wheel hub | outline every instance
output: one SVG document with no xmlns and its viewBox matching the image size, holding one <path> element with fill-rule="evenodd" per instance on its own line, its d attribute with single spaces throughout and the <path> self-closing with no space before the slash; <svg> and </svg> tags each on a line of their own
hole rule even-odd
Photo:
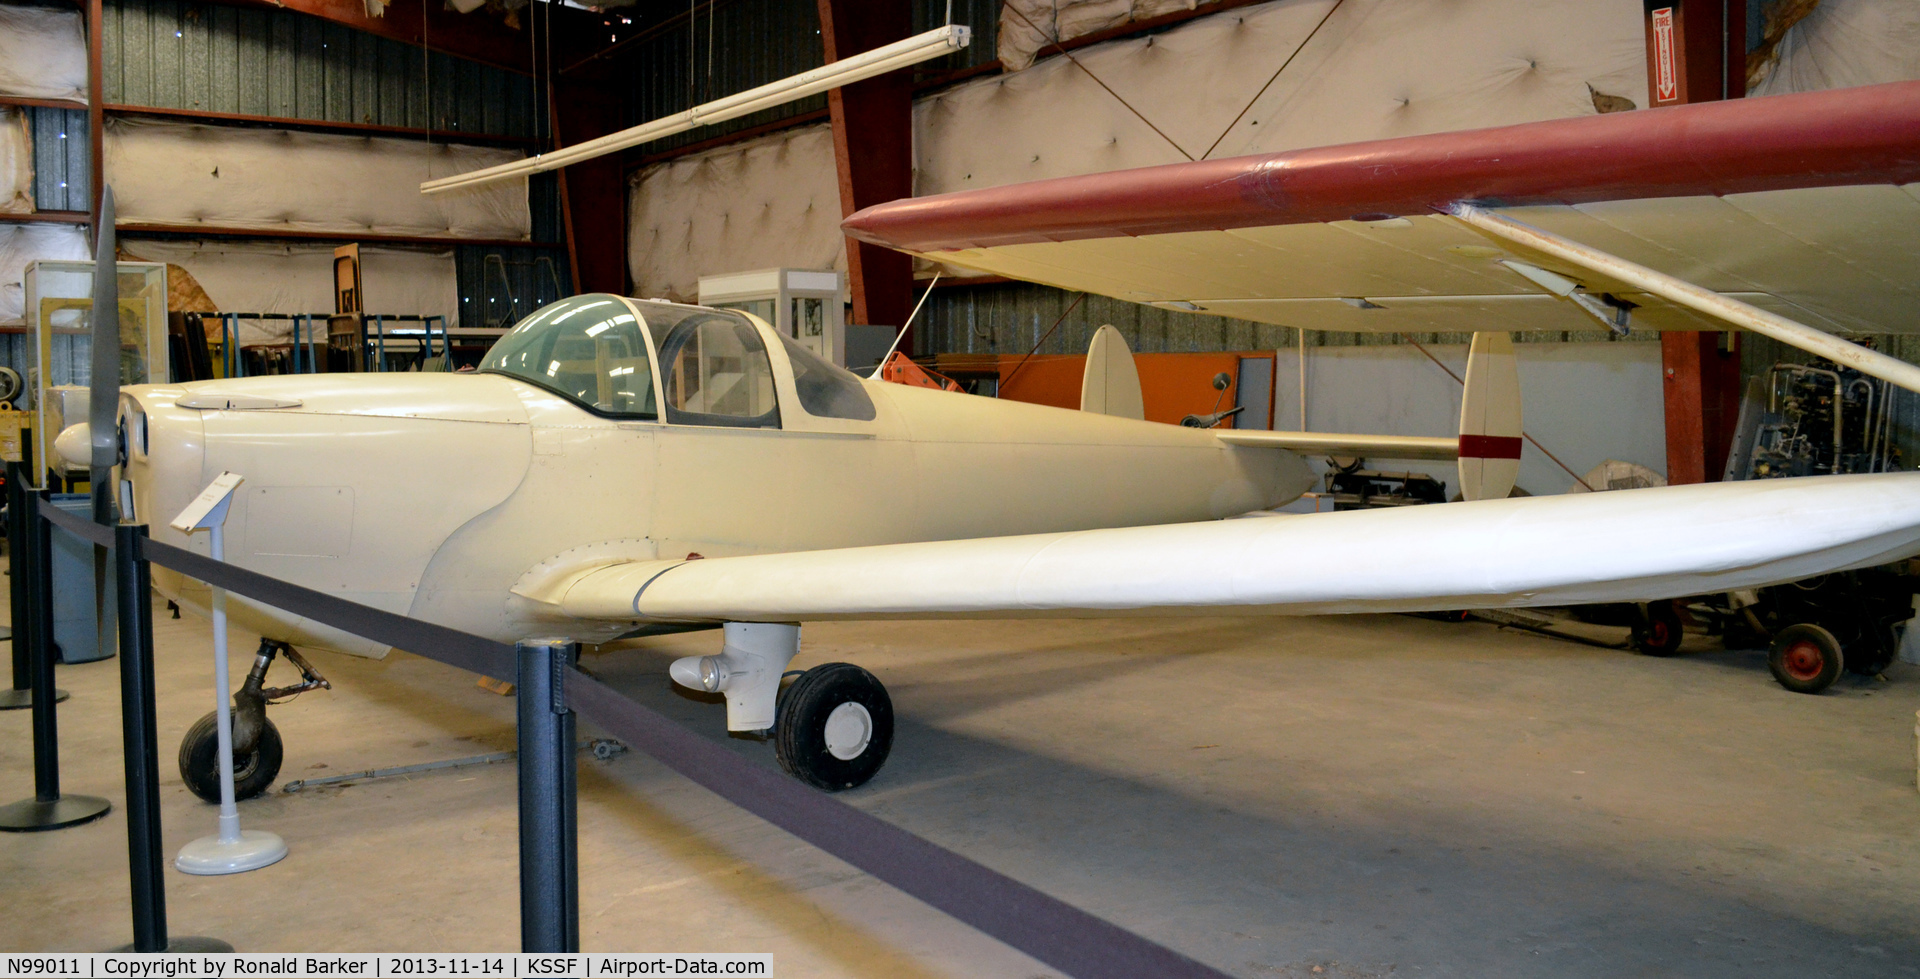
<svg viewBox="0 0 1920 979">
<path fill-rule="evenodd" d="M 1782 660 L 1784 670 L 1795 679 L 1803 681 L 1812 681 L 1820 675 L 1824 666 L 1824 653 L 1817 644 L 1811 641 L 1803 640 L 1792 644 L 1784 651 Z"/>
<path fill-rule="evenodd" d="M 859 757 L 867 748 L 871 740 L 874 728 L 872 716 L 864 706 L 856 702 L 844 702 L 829 713 L 824 728 L 824 741 L 828 752 L 837 759 L 845 761 Z"/>
</svg>

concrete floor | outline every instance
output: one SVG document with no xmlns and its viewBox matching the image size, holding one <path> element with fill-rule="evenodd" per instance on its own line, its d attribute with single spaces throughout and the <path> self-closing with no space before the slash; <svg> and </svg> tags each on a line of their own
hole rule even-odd
<svg viewBox="0 0 1920 979">
<path fill-rule="evenodd" d="M 844 796 L 855 805 L 1237 976 L 1852 976 L 1913 974 L 1920 966 L 1920 813 L 1913 735 L 1920 669 L 1897 664 L 1883 681 L 1848 676 L 1824 697 L 1790 695 L 1771 682 L 1761 654 L 1709 650 L 1663 661 L 1468 623 L 1372 617 L 810 625 L 800 666 L 845 659 L 871 668 L 891 689 L 900 723 L 891 761 L 874 782 Z M 581 763 L 582 941 L 587 950 L 772 952 L 778 976 L 1036 977 L 1051 971 L 743 813 L 638 754 Z M 281 865 L 228 879 L 166 874 L 172 931 L 222 937 L 243 950 L 507 950 L 518 946 L 513 768 L 501 765 L 257 799 L 241 806 L 246 825 L 282 833 L 293 852 Z M 64 778 L 69 791 L 113 797 L 115 812 L 93 825 L 54 833 L 0 836 L 0 947 L 96 951 L 130 940 L 115 662 L 61 668 Z M 378 662 L 314 653 L 337 687 L 272 711 L 289 745 L 282 780 L 449 758 L 511 747 L 513 705 L 452 668 L 400 653 Z M 210 706 L 205 622 L 158 618 L 162 771 L 168 852 L 213 828 L 214 812 L 182 788 L 173 758 L 181 732 Z M 717 650 L 719 634 L 703 632 L 590 656 L 586 665 L 627 693 L 720 740 L 723 708 L 672 691 L 665 667 L 674 656 Z M 31 794 L 28 714 L 0 713 L 0 802 Z M 729 739 L 730 747 L 771 767 L 770 745 Z"/>
</svg>

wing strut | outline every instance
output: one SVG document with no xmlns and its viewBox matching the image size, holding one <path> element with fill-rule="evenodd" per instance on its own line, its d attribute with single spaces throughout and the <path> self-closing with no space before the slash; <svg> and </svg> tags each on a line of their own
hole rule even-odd
<svg viewBox="0 0 1920 979">
<path fill-rule="evenodd" d="M 1455 218 L 1486 234 L 1502 238 L 1719 319 L 1826 358 L 1911 391 L 1920 392 L 1920 368 L 1833 335 L 1569 239 L 1470 204 L 1456 204 L 1450 211 Z"/>
</svg>

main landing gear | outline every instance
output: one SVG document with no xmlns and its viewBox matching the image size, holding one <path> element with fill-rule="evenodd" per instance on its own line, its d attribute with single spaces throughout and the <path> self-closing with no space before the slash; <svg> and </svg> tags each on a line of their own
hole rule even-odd
<svg viewBox="0 0 1920 979">
<path fill-rule="evenodd" d="M 262 638 L 255 661 L 241 689 L 233 695 L 232 736 L 235 800 L 243 800 L 260 795 L 272 784 L 282 765 L 283 743 L 275 725 L 266 716 L 266 707 L 312 689 L 330 689 L 330 683 L 288 643 Z M 184 784 L 199 798 L 214 803 L 221 801 L 216 712 L 209 712 L 190 727 L 180 746 L 179 765 Z M 302 682 L 287 687 L 264 688 L 264 680 L 276 654 L 282 654 L 301 671 Z"/>
<path fill-rule="evenodd" d="M 864 785 L 878 772 L 889 754 L 893 735 L 893 708 L 884 687 L 870 672 L 850 663 L 827 663 L 806 671 L 782 691 L 785 668 L 798 651 L 799 627 L 791 624 L 727 623 L 725 644 L 719 656 L 686 657 L 672 663 L 670 674 L 676 683 L 693 690 L 724 693 L 727 700 L 729 731 L 769 732 L 782 768 L 798 779 L 831 792 Z"/>
</svg>

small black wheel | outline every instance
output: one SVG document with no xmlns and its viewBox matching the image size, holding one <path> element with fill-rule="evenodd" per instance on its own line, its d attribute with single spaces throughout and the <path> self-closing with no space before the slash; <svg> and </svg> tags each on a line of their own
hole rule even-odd
<svg viewBox="0 0 1920 979">
<path fill-rule="evenodd" d="M 1775 637 L 1770 649 L 1769 664 L 1773 677 L 1786 689 L 1799 693 L 1814 694 L 1823 691 L 1834 683 L 1844 668 L 1844 660 L 1840 643 L 1827 629 L 1808 623 L 1800 623 L 1783 628 Z"/>
<path fill-rule="evenodd" d="M 829 791 L 849 789 L 865 783 L 877 773 L 889 754 L 893 732 L 893 714 L 890 700 L 882 684 L 866 670 L 849 663 L 827 663 L 804 672 L 782 695 L 777 710 L 774 742 L 777 757 L 783 769 L 800 780 Z"/>
<path fill-rule="evenodd" d="M 1672 602 L 1654 602 L 1646 607 L 1645 620 L 1636 627 L 1634 637 L 1636 648 L 1643 654 L 1660 657 L 1667 657 L 1676 654 L 1684 637 L 1682 622 Z"/>
<path fill-rule="evenodd" d="M 210 711 L 190 728 L 182 741 L 179 754 L 179 767 L 183 780 L 191 792 L 203 800 L 215 803 L 220 802 L 220 777 L 218 759 L 216 714 Z M 263 728 L 254 750 L 244 756 L 237 754 L 234 759 L 234 784 L 236 801 L 252 798 L 265 792 L 277 776 L 283 762 L 283 743 L 275 725 L 269 720 L 264 720 Z"/>
</svg>

